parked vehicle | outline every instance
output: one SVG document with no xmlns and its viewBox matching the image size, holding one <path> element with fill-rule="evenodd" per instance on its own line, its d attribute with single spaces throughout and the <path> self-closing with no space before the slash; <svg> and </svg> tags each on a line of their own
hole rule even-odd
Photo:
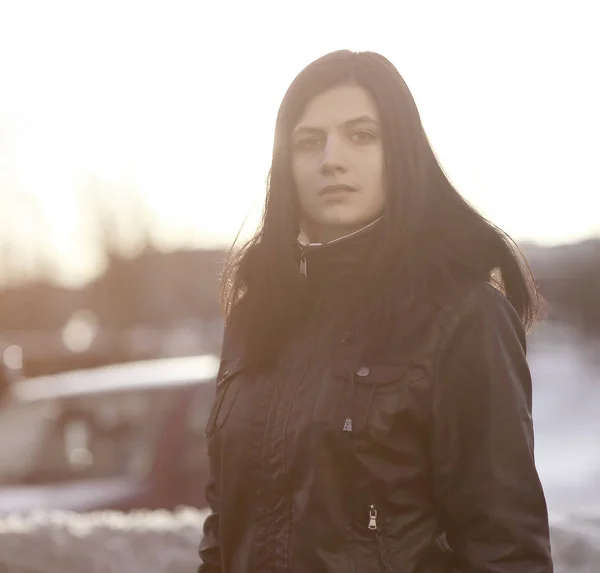
<svg viewBox="0 0 600 573">
<path fill-rule="evenodd" d="M 83 512 L 104 509 L 172 509 L 183 504 L 200 508 L 205 507 L 204 488 L 208 474 L 208 463 L 204 439 L 204 430 L 214 396 L 218 357 L 210 355 L 129 363 L 21 380 L 5 388 L 0 407 L 0 514 L 45 509 L 63 509 Z"/>
</svg>

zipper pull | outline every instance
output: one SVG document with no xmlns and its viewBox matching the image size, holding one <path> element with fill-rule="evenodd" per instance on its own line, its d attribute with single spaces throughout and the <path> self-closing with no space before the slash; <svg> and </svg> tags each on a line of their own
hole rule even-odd
<svg viewBox="0 0 600 573">
<path fill-rule="evenodd" d="M 377 513 L 378 513 L 374 505 L 370 505 L 369 516 L 369 520 L 368 529 L 372 531 L 374 531 L 378 529 L 377 524 Z"/>
<path fill-rule="evenodd" d="M 307 269 L 306 258 L 304 254 L 304 252 L 302 252 L 300 263 L 300 273 L 305 279 L 307 276 Z"/>
</svg>

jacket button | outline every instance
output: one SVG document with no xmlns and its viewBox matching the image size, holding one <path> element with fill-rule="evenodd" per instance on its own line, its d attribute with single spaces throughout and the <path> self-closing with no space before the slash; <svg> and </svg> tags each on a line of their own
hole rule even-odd
<svg viewBox="0 0 600 573">
<path fill-rule="evenodd" d="M 370 370 L 368 367 L 364 366 L 362 367 L 361 367 L 356 371 L 356 375 L 361 377 L 365 377 L 369 375 L 370 371 Z"/>
</svg>

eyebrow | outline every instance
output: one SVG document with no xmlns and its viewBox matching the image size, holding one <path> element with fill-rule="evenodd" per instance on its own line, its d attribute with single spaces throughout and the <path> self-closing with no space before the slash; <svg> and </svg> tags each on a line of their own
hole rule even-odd
<svg viewBox="0 0 600 573">
<path fill-rule="evenodd" d="M 362 115 L 342 122 L 342 125 L 347 128 L 362 123 L 370 122 L 379 125 L 379 121 L 377 121 L 373 116 L 366 114 Z M 315 132 L 320 132 L 324 129 L 316 127 L 302 124 L 299 124 L 293 131 L 293 133 L 296 133 L 304 131 Z"/>
</svg>

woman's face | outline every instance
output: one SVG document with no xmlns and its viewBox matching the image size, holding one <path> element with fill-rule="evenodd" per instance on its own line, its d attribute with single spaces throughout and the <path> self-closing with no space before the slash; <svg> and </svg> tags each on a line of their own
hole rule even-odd
<svg viewBox="0 0 600 573">
<path fill-rule="evenodd" d="M 335 87 L 314 97 L 307 106 L 292 134 L 292 170 L 300 207 L 300 228 L 312 242 L 327 242 L 360 229 L 381 215 L 385 203 L 384 156 L 378 111 L 368 92 L 357 85 L 349 84 Z"/>
</svg>

